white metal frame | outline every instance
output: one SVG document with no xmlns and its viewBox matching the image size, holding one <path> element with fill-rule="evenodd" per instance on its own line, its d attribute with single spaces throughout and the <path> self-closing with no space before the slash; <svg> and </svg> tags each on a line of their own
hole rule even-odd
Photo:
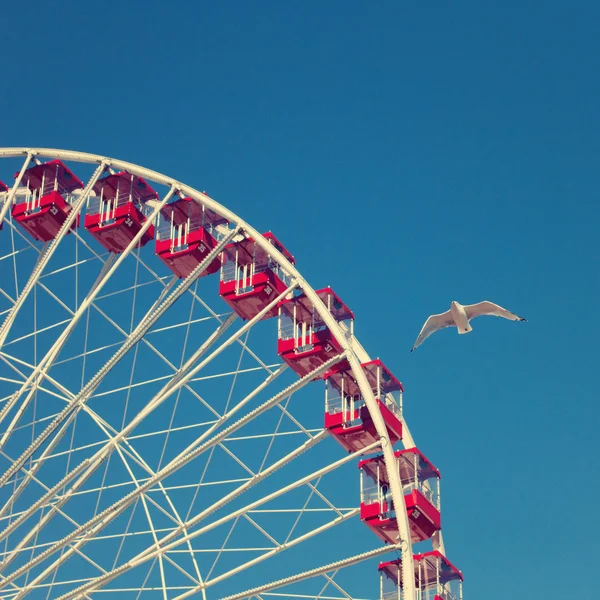
<svg viewBox="0 0 600 600">
<path fill-rule="evenodd" d="M 169 193 L 153 210 L 155 217 L 174 192 L 188 196 L 227 219 L 234 226 L 195 271 L 172 291 L 173 279 L 160 298 L 107 364 L 107 371 L 144 336 L 162 313 L 184 292 L 189 290 L 199 274 L 241 230 L 252 237 L 258 246 L 276 262 L 292 283 L 278 300 L 295 287 L 300 288 L 316 308 L 321 318 L 339 343 L 343 353 L 316 371 L 321 373 L 332 364 L 344 358 L 348 360 L 374 423 L 390 477 L 391 494 L 395 506 L 405 508 L 396 511 L 399 534 L 397 549 L 412 557 L 409 525 L 402 488 L 384 421 L 377 408 L 376 400 L 360 364 L 371 360 L 350 329 L 337 322 L 309 284 L 289 261 L 251 225 L 202 192 L 162 174 L 127 162 L 92 154 L 54 149 L 2 148 L 0 158 L 25 157 L 25 162 L 0 211 L 0 224 L 4 219 L 15 195 L 16 188 L 32 159 L 49 158 L 99 165 L 75 203 L 69 217 L 54 240 L 45 246 L 26 286 L 20 291 L 0 328 L 0 351 L 23 303 L 41 279 L 50 259 L 79 212 L 84 206 L 94 184 L 106 169 L 123 170 L 169 188 Z M 0 577 L 0 584 L 9 598 L 20 599 L 59 562 L 65 560 L 127 507 L 140 500 L 149 516 L 145 492 L 175 469 L 219 444 L 223 438 L 252 418 L 253 411 L 208 440 L 211 434 L 249 401 L 248 397 L 216 420 L 194 443 L 162 469 L 152 474 L 128 495 L 89 521 L 76 527 L 71 533 L 8 575 Z M 0 411 L 0 423 L 23 395 L 27 398 L 0 440 L 0 452 L 6 439 L 15 428 L 37 386 L 51 379 L 47 369 L 56 359 L 64 341 L 123 260 L 131 254 L 143 234 L 143 229 L 121 255 L 107 263 L 96 284 L 81 304 L 52 348 L 32 371 L 18 393 L 8 400 Z M 102 379 L 100 372 L 75 397 L 64 390 L 67 401 L 65 407 L 4 474 L 0 474 L 0 485 L 5 484 L 21 469 L 24 473 L 24 482 L 35 478 L 37 467 L 45 458 L 43 453 L 39 463 L 30 463 L 33 453 L 56 431 L 56 436 L 44 452 L 48 455 L 81 409 L 92 415 L 85 403 Z M 52 515 L 61 513 L 61 508 L 99 464 L 114 451 L 122 452 L 119 444 L 134 427 L 108 433 L 110 441 L 96 451 L 94 458 L 76 466 L 59 482 L 30 507 L 31 513 L 51 499 L 59 489 L 73 482 L 60 501 L 55 502 L 39 524 L 23 537 L 19 549 L 25 547 Z M 69 598 L 84 598 L 124 572 L 148 560 L 160 560 L 161 568 L 167 551 L 177 545 L 189 542 L 200 530 L 186 534 L 174 542 L 169 542 L 207 516 L 205 511 L 191 519 L 181 519 L 178 526 L 161 539 L 155 538 L 155 546 L 146 550 L 137 559 L 120 566 L 62 596 L 61 600 Z M 203 361 L 195 363 L 224 332 L 232 321 L 226 320 L 210 338 L 147 405 L 139 415 L 140 421 L 169 396 L 189 382 L 222 347 L 238 341 L 274 305 L 274 301 Z M 58 550 L 60 557 L 23 588 L 7 586 Z M 253 475 L 233 493 L 237 496 L 294 457 L 286 457 L 264 471 Z M 327 573 L 358 561 L 357 556 L 296 576 L 298 580 Z M 415 600 L 414 579 L 411 575 L 411 561 L 403 561 L 406 600 Z M 229 600 L 253 597 L 285 584 L 293 577 L 233 596 Z M 281 402 L 294 392 L 287 388 L 256 409 L 262 411 L 277 405 L 285 412 Z M 177 596 L 184 598 L 200 592 L 204 598 L 207 585 L 197 571 L 198 583 L 194 588 Z M 16 529 L 29 516 L 23 513 L 0 536 L 0 540 Z M 322 439 L 324 433 L 311 437 L 297 452 L 302 452 Z M 314 371 L 290 387 L 301 388 L 316 375 Z M 415 446 L 403 420 L 405 448 Z M 0 573 L 15 559 L 17 549 L 0 564 Z M 328 527 L 355 514 L 351 511 L 337 517 Z M 360 561 L 390 549 L 385 548 L 361 556 Z M 323 474 L 318 472 L 301 480 L 304 484 Z M 433 545 L 443 551 L 443 544 L 438 534 Z M 276 553 L 299 541 L 292 540 L 284 543 Z M 350 456 L 334 464 L 342 464 L 357 457 Z M 9 355 L 0 353 L 0 359 L 11 361 Z M 278 374 L 278 370 L 268 378 L 269 384 Z M 134 460 L 143 462 L 143 458 L 132 454 Z M 232 498 L 224 496 L 224 504 Z"/>
</svg>

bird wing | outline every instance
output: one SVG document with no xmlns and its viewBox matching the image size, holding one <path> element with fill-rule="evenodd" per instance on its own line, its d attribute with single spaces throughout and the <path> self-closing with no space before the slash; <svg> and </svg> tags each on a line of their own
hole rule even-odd
<svg viewBox="0 0 600 600">
<path fill-rule="evenodd" d="M 441 314 L 431 315 L 426 321 L 412 348 L 411 352 L 415 350 L 418 346 L 422 344 L 424 340 L 437 330 L 447 327 L 456 325 L 450 311 L 446 312 Z"/>
<path fill-rule="evenodd" d="M 484 301 L 479 303 L 471 305 L 465 305 L 464 308 L 468 319 L 470 320 L 476 317 L 486 315 L 500 317 L 515 321 L 524 321 L 527 320 L 515 314 L 500 306 L 489 301 Z"/>
</svg>

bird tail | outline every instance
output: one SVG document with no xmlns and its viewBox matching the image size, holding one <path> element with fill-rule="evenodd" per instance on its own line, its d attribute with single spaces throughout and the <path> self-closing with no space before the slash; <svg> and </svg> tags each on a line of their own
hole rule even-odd
<svg viewBox="0 0 600 600">
<path fill-rule="evenodd" d="M 473 330 L 469 323 L 467 321 L 466 325 L 466 329 L 465 327 L 464 329 L 459 327 L 458 329 L 458 333 L 461 334 L 465 334 L 470 332 Z"/>
</svg>

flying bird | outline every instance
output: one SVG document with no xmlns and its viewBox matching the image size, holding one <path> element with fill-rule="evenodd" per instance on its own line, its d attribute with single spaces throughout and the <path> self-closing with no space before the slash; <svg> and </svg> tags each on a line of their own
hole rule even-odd
<svg viewBox="0 0 600 600">
<path fill-rule="evenodd" d="M 494 303 L 487 301 L 480 302 L 476 304 L 463 306 L 457 302 L 453 301 L 449 311 L 441 314 L 431 315 L 426 321 L 411 351 L 412 353 L 428 337 L 436 331 L 442 328 L 456 326 L 459 334 L 465 334 L 473 330 L 469 323 L 472 319 L 479 316 L 488 315 L 505 318 L 514 321 L 526 321 L 526 319 L 511 312 Z"/>
</svg>

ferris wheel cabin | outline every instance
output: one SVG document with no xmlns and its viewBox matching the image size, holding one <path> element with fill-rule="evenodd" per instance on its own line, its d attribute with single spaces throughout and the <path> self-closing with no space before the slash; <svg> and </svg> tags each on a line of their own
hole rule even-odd
<svg viewBox="0 0 600 600">
<path fill-rule="evenodd" d="M 440 473 L 416 447 L 395 452 L 409 520 L 412 542 L 419 542 L 430 538 L 437 531 L 441 529 L 439 486 Z M 379 455 L 373 458 L 361 461 L 358 466 L 361 471 L 361 501 L 360 512 L 361 520 L 384 542 L 397 543 L 398 533 L 395 509 L 393 505 L 388 475 L 383 456 Z"/>
<path fill-rule="evenodd" d="M 347 361 L 342 361 L 325 373 L 325 428 L 348 452 L 357 452 L 376 441 L 378 437 L 373 421 L 357 383 L 353 376 L 351 368 Z M 402 439 L 402 428 L 401 417 L 403 385 L 385 366 L 380 360 L 374 360 L 361 365 L 376 399 L 378 408 L 384 420 L 391 443 L 393 444 Z"/>
<path fill-rule="evenodd" d="M 73 191 L 84 188 L 84 184 L 67 168 L 61 160 L 54 160 L 31 167 L 25 171 L 16 197 L 18 198 L 12 209 L 12 217 L 21 226 L 36 240 L 46 242 L 55 238 L 71 211 L 74 198 Z M 73 229 L 78 226 L 78 217 L 70 228 Z"/>
<path fill-rule="evenodd" d="M 93 188 L 95 195 L 89 198 L 84 225 L 86 230 L 90 232 L 104 248 L 113 253 L 120 253 L 125 249 L 138 233 L 146 221 L 150 210 L 147 201 L 158 200 L 158 193 L 142 178 L 123 171 L 119 173 L 111 174 L 97 181 Z M 154 228 L 151 224 L 139 241 L 140 248 L 154 238 Z"/>
<path fill-rule="evenodd" d="M 433 551 L 414 555 L 413 559 L 415 572 L 416 600 L 462 600 L 462 589 L 463 575 L 445 556 L 438 551 Z M 402 580 L 402 559 L 397 559 L 392 561 L 380 563 L 379 567 L 380 579 L 380 600 L 404 600 Z"/>
<path fill-rule="evenodd" d="M 343 351 L 341 347 L 331 332 L 324 323 L 315 307 L 305 294 L 301 294 L 290 299 L 283 300 L 279 305 L 278 354 L 301 378 Z M 315 291 L 336 320 L 347 325 L 351 332 L 353 329 L 354 314 L 340 299 L 330 287 Z"/>
<path fill-rule="evenodd" d="M 155 247 L 156 254 L 167 266 L 172 272 L 180 278 L 186 278 L 200 264 L 215 246 L 220 235 L 217 229 L 219 225 L 228 224 L 227 220 L 208 208 L 189 197 L 183 197 L 167 204 L 161 209 Z M 220 258 L 215 258 L 208 267 L 200 276 L 212 274 L 218 271 L 221 265 Z"/>
<path fill-rule="evenodd" d="M 290 278 L 281 268 L 277 262 L 273 259 L 248 236 L 240 241 L 227 245 L 223 253 L 219 294 L 225 301 L 243 320 L 250 320 L 289 287 Z M 295 265 L 295 259 L 271 232 L 262 235 L 290 262 Z M 275 307 L 265 315 L 264 319 L 276 316 L 279 308 Z"/>
</svg>

